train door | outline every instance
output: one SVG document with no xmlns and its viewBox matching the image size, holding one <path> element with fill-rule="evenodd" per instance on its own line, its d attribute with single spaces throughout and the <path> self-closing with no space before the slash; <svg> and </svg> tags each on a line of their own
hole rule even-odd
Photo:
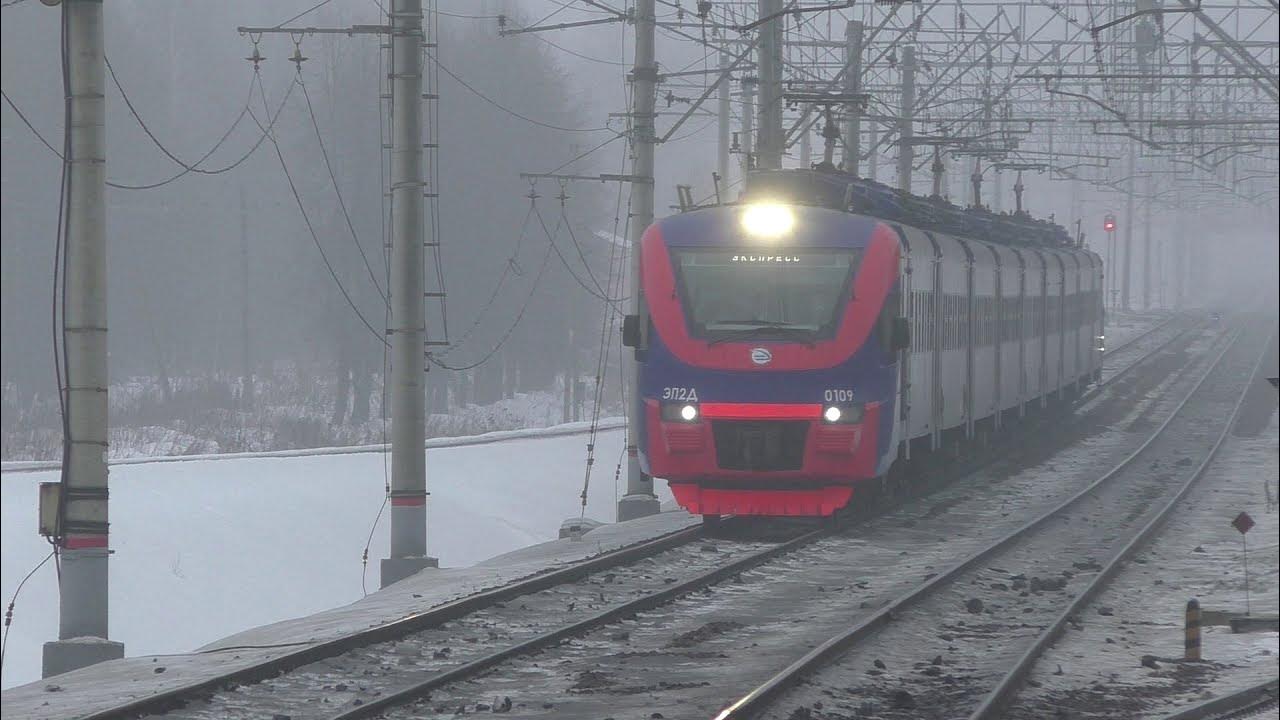
<svg viewBox="0 0 1280 720">
<path fill-rule="evenodd" d="M 971 367 L 967 357 L 968 343 L 967 316 L 970 280 L 968 254 L 962 242 L 951 236 L 939 233 L 931 233 L 939 248 L 940 272 L 937 292 L 939 333 L 937 360 L 939 393 L 938 402 L 942 417 L 937 427 L 938 431 L 965 426 L 969 408 L 967 381 Z"/>
<path fill-rule="evenodd" d="M 935 289 L 941 281 L 938 247 L 928 233 L 908 226 L 892 225 L 902 242 L 903 254 L 902 288 L 904 308 L 910 324 L 910 352 L 899 366 L 902 403 L 901 421 L 909 458 L 911 440 L 932 434 L 937 425 L 937 388 Z"/>
<path fill-rule="evenodd" d="M 996 396 L 995 379 L 992 369 L 997 363 L 994 343 L 990 339 L 992 312 L 992 302 L 996 294 L 998 279 L 998 264 L 990 246 L 984 243 L 970 241 L 967 246 L 970 252 L 970 289 L 968 330 L 969 336 L 967 355 L 970 359 L 969 382 L 971 401 L 968 423 L 970 429 L 979 420 L 992 416 L 996 409 L 994 400 Z"/>
<path fill-rule="evenodd" d="M 1004 318 L 1003 295 L 1003 264 L 1000 252 L 995 245 L 988 245 L 988 249 L 991 253 L 995 264 L 994 277 L 994 290 L 990 311 L 993 315 L 988 320 L 990 328 L 987 339 L 994 357 L 992 385 L 992 407 L 994 418 L 994 430 L 999 431 L 1001 427 L 1002 389 L 1002 380 L 1001 375 L 1003 355 L 1001 341 L 1002 322 Z"/>
<path fill-rule="evenodd" d="M 1018 261 L 1018 295 L 1015 308 L 1016 320 L 1011 327 L 1016 340 L 1018 376 L 1017 381 L 1017 402 L 1019 410 L 1019 417 L 1025 417 L 1026 403 L 1028 396 L 1028 357 L 1026 341 L 1027 336 L 1025 323 L 1029 313 L 1028 302 L 1028 262 L 1026 256 L 1015 247 L 1013 251 Z"/>
<path fill-rule="evenodd" d="M 1064 306 L 1066 287 L 1066 265 L 1061 252 L 1051 252 L 1052 260 L 1049 264 L 1050 282 L 1049 291 L 1051 315 L 1049 321 L 1051 332 L 1049 339 L 1049 351 L 1052 356 L 1050 377 L 1053 389 L 1060 400 L 1066 377 L 1064 371 L 1066 330 L 1064 320 Z"/>
<path fill-rule="evenodd" d="M 1083 337 L 1080 307 L 1081 289 L 1083 273 L 1080 254 L 1073 251 L 1069 256 L 1070 261 L 1069 266 L 1070 280 L 1068 290 L 1068 301 L 1066 314 L 1068 346 L 1067 350 L 1068 366 L 1067 381 L 1073 384 L 1075 392 L 1079 391 L 1083 369 L 1082 342 Z"/>
<path fill-rule="evenodd" d="M 963 421 L 965 437 L 971 439 L 974 433 L 975 410 L 978 406 L 976 399 L 977 392 L 975 372 L 975 354 L 974 350 L 975 330 L 975 255 L 969 241 L 957 237 L 953 238 L 963 251 L 964 263 L 964 279 L 962 295 L 956 299 L 955 308 L 956 340 L 960 347 L 964 370 L 961 395 L 963 404 Z"/>
<path fill-rule="evenodd" d="M 899 306 L 897 317 L 905 313 L 910 329 L 910 340 L 909 347 L 901 351 L 898 362 L 898 403 L 899 411 L 897 423 L 898 430 L 897 435 L 904 447 L 904 456 L 908 461 L 911 457 L 911 445 L 910 441 L 913 436 L 911 424 L 913 366 L 916 361 L 916 347 L 918 332 L 914 324 L 919 311 L 913 280 L 915 261 L 911 242 L 901 226 L 892 225 L 900 240 Z"/>
<path fill-rule="evenodd" d="M 1028 263 L 1027 278 L 1028 282 L 1027 293 L 1028 312 L 1025 318 L 1024 329 L 1028 346 L 1026 367 L 1028 375 L 1027 401 L 1038 400 L 1043 407 L 1045 388 L 1047 382 L 1046 369 L 1045 319 L 1046 273 L 1046 258 L 1040 250 L 1031 249 L 1026 252 Z"/>
<path fill-rule="evenodd" d="M 946 297 L 944 293 L 944 254 L 937 238 L 933 233 L 925 232 L 933 250 L 931 286 L 926 310 L 928 315 L 930 351 L 929 356 L 931 383 L 929 388 L 931 425 L 931 449 L 935 451 L 941 447 L 941 432 L 945 424 L 945 394 L 942 373 L 945 330 L 943 321 Z"/>
<path fill-rule="evenodd" d="M 1019 312 L 1022 299 L 1023 271 L 1023 260 L 1015 248 L 1003 246 L 992 246 L 999 259 L 1000 297 L 997 302 L 999 308 L 995 340 L 1000 366 L 997 405 L 1000 414 L 1020 404 L 1022 388 L 1020 344 L 1018 332 Z"/>
</svg>

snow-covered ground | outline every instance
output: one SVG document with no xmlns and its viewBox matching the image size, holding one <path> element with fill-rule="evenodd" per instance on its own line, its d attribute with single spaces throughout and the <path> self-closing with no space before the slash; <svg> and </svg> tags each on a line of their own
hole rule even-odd
<svg viewBox="0 0 1280 720">
<path fill-rule="evenodd" d="M 1138 335 L 1163 321 L 1171 315 L 1167 312 L 1138 312 L 1118 310 L 1108 310 L 1105 319 L 1106 347 L 1111 348 L 1119 347 L 1129 339 Z"/>
<path fill-rule="evenodd" d="M 1089 606 L 1078 628 L 1069 629 L 1037 665 L 1032 677 L 1041 687 L 1024 691 L 1024 697 L 1042 707 L 1071 708 L 1073 718 L 1112 717 L 1119 706 L 1132 718 L 1158 718 L 1206 697 L 1222 695 L 1275 677 L 1280 666 L 1280 642 L 1275 632 L 1232 634 L 1228 626 L 1212 625 L 1202 629 L 1203 663 L 1182 663 L 1184 607 L 1189 598 L 1197 598 L 1205 611 L 1243 613 L 1246 607 L 1242 540 L 1230 522 L 1243 510 L 1258 523 L 1249 533 L 1250 604 L 1253 614 L 1275 614 L 1280 608 L 1280 552 L 1276 544 L 1280 521 L 1274 504 L 1280 470 L 1276 449 L 1280 431 L 1274 411 L 1267 422 L 1248 436 L 1230 435 L 1202 481 L 1181 504 L 1156 540 Z M 1260 383 L 1261 402 L 1274 404 L 1274 392 Z M 1155 667 L 1145 667 L 1140 661 L 1147 654 L 1156 657 Z"/>
<path fill-rule="evenodd" d="M 183 652 L 245 629 L 342 605 L 362 597 L 361 554 L 384 495 L 384 457 L 377 452 L 283 457 L 236 457 L 120 465 L 112 468 L 111 636 L 125 643 L 128 655 Z M 466 566 L 505 552 L 555 538 L 562 519 L 578 515 L 585 463 L 586 434 L 554 435 L 553 430 L 485 443 L 428 449 L 429 549 L 447 567 Z M 36 534 L 36 491 L 39 483 L 58 479 L 55 471 L 2 474 L 2 597 L 7 603 L 21 578 L 49 552 L 47 544 Z M 58 603 L 54 569 L 49 563 L 30 580 L 18 598 L 4 663 L 3 687 L 39 679 L 41 644 L 56 637 Z M 599 435 L 587 516 L 613 521 L 615 499 L 614 470 L 622 451 L 623 433 L 615 426 Z M 370 592 L 378 587 L 378 559 L 387 555 L 386 512 L 370 546 L 367 585 Z M 657 483 L 661 499 L 669 499 L 665 483 Z"/>
</svg>

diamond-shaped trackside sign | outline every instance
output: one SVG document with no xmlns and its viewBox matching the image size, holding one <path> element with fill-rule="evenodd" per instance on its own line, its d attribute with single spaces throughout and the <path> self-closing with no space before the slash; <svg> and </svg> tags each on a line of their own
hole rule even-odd
<svg viewBox="0 0 1280 720">
<path fill-rule="evenodd" d="M 1234 528 L 1241 534 L 1245 534 L 1254 527 L 1256 523 L 1247 512 L 1241 512 L 1231 523 Z"/>
</svg>

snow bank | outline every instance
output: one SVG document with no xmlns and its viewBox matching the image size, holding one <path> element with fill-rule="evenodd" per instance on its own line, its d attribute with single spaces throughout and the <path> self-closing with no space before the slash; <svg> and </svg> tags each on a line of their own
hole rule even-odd
<svg viewBox="0 0 1280 720">
<path fill-rule="evenodd" d="M 186 651 L 242 630 L 343 605 L 361 597 L 361 554 L 384 495 L 384 456 L 371 449 L 344 448 L 249 457 L 167 458 L 149 462 L 117 463 L 112 472 L 111 634 L 133 655 Z M 434 441 L 427 455 L 429 500 L 428 545 L 444 567 L 466 566 L 505 552 L 555 538 L 562 519 L 577 515 L 585 465 L 585 430 L 581 425 Z M 5 470 L 2 479 L 2 597 L 7 601 L 23 576 L 48 553 L 48 545 L 36 533 L 36 490 L 39 482 L 57 480 L 55 470 L 13 474 Z M 47 566 L 29 581 L 17 603 L 3 675 L 4 688 L 38 679 L 42 642 L 56 638 L 58 604 L 54 568 Z M 587 516 L 612 521 L 615 503 L 614 470 L 623 450 L 623 434 L 616 423 L 599 435 Z M 369 551 L 368 589 L 378 588 L 378 559 L 387 555 L 386 512 Z M 659 484 L 663 500 L 670 498 L 664 483 Z"/>
<path fill-rule="evenodd" d="M 109 466 L 232 459 L 281 458 L 385 452 L 389 446 L 385 444 L 310 448 L 269 451 L 118 458 L 109 460 Z M 431 438 L 425 441 L 426 449 L 471 446 L 524 438 L 542 438 L 574 435 L 583 436 L 589 435 L 590 423 L 584 421 L 553 426 L 491 432 L 473 436 Z M 0 463 L 0 473 L 14 473 L 53 470 L 60 468 L 60 461 L 6 461 Z M 625 424 L 624 418 L 606 418 L 598 422 L 599 430 L 611 430 L 623 428 Z"/>
</svg>

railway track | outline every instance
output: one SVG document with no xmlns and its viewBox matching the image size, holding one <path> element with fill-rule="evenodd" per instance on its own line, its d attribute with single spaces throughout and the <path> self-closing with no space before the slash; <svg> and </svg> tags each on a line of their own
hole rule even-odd
<svg viewBox="0 0 1280 720">
<path fill-rule="evenodd" d="M 415 718 L 452 715 L 458 712 L 512 709 L 523 716 L 533 713 L 559 718 L 608 716 L 621 711 L 612 705 L 616 692 L 628 697 L 655 691 L 677 699 L 669 717 L 685 717 L 689 712 L 679 699 L 682 691 L 712 686 L 714 680 L 690 669 L 690 657 L 705 665 L 710 657 L 735 657 L 731 654 L 715 655 L 715 637 L 748 626 L 746 622 L 718 620 L 701 624 L 687 622 L 674 628 L 668 619 L 693 615 L 695 609 L 727 597 L 736 618 L 764 616 L 788 606 L 787 588 L 804 584 L 828 595 L 836 608 L 848 602 L 840 593 L 850 588 L 849 577 L 870 570 L 868 581 L 854 584 L 869 597 L 885 594 L 886 588 L 875 579 L 874 567 L 924 575 L 933 568 L 931 557 L 903 550 L 910 542 L 871 545 L 867 539 L 836 534 L 814 537 L 787 551 L 785 563 L 774 560 L 750 570 L 705 586 L 701 593 L 687 594 L 633 618 L 572 634 L 572 642 L 554 644 L 538 655 L 478 668 L 467 674 L 429 680 L 376 704 L 349 710 L 335 717 L 345 720 L 362 717 Z M 595 653 L 601 652 L 631 669 L 631 677 L 610 687 L 611 663 L 597 660 Z M 1044 502 L 1034 494 L 1026 493 L 1028 503 Z M 982 519 L 964 520 L 964 525 L 982 525 Z M 921 544 L 949 546 L 929 539 Z M 566 675 L 559 668 L 579 668 Z M 681 672 L 671 674 L 671 667 L 681 667 Z M 546 685 L 547 692 L 530 691 Z M 650 667 L 650 660 L 666 668 Z"/>
<path fill-rule="evenodd" d="M 714 585 L 828 536 L 834 528 L 828 527 L 797 534 L 780 542 L 744 542 L 709 536 L 700 528 L 688 528 L 650 541 L 601 555 L 584 562 L 481 593 L 366 631 L 291 650 L 267 661 L 201 682 L 142 698 L 83 716 L 84 720 L 162 715 L 170 718 L 301 717 L 353 718 L 370 716 L 476 674 L 516 656 L 528 654 Z M 1193 330 L 1186 328 L 1163 339 L 1095 388 L 1107 388 L 1122 376 Z M 1120 347 L 1135 348 L 1172 324 L 1174 317 Z M 657 593 L 640 590 L 660 585 Z"/>
<path fill-rule="evenodd" d="M 1189 322 L 1186 316 L 1174 314 L 1158 324 L 1106 350 L 1104 354 L 1105 360 L 1099 384 L 1109 384 L 1113 379 L 1125 374 L 1133 367 L 1144 359 L 1152 351 L 1151 342 L 1156 342 L 1155 349 L 1161 349 L 1177 338 L 1195 329 L 1203 327 L 1203 322 Z M 1124 359 L 1118 366 L 1115 362 Z M 1169 335 L 1170 330 L 1176 331 Z M 1129 360 L 1130 356 L 1136 359 Z"/>
<path fill-rule="evenodd" d="M 1274 718 L 1280 705 L 1280 679 L 1275 679 L 1220 697 L 1202 703 L 1167 716 L 1162 720 L 1243 720 L 1247 718 Z"/>
<path fill-rule="evenodd" d="M 763 716 L 784 717 L 799 712 L 815 718 L 861 709 L 882 718 L 998 718 L 1037 656 L 1133 551 L 1157 528 L 1170 509 L 1202 473 L 1231 426 L 1220 419 L 1234 416 L 1243 394 L 1235 392 L 1219 403 L 1232 379 L 1245 375 L 1241 353 L 1230 353 L 1241 336 L 1238 332 L 1217 356 L 1174 411 L 1138 449 L 1079 492 L 915 586 L 841 630 L 724 709 L 716 718 L 723 720 Z M 1200 463 L 1184 479 L 1175 469 L 1195 464 L 1186 455 L 1188 446 L 1199 448 Z M 1095 559 L 1100 545 L 1121 547 L 1102 565 Z M 909 647 L 918 658 L 908 659 L 894 647 Z M 898 668 L 892 673 L 881 657 L 889 657 Z"/>
</svg>

